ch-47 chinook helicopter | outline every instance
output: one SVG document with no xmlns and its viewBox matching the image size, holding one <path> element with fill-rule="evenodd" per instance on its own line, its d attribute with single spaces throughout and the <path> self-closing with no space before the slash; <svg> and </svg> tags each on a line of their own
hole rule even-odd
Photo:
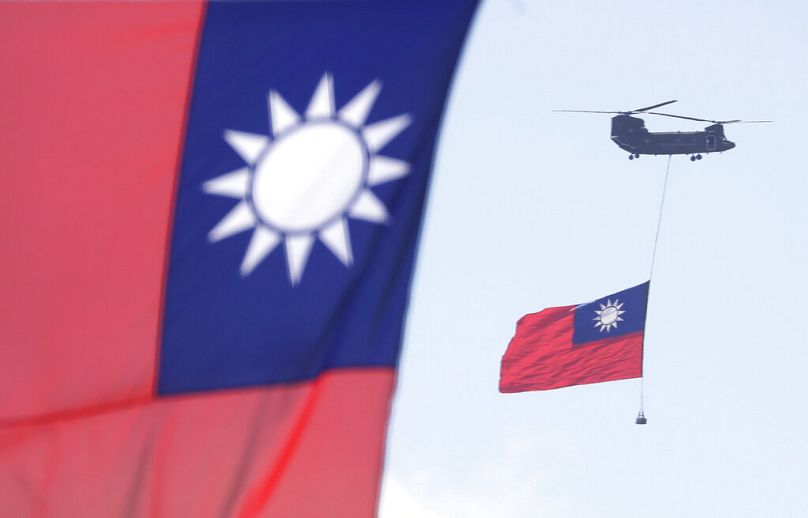
<svg viewBox="0 0 808 518">
<path fill-rule="evenodd" d="M 559 112 L 618 114 L 612 118 L 611 139 L 617 146 L 630 153 L 628 158 L 632 160 L 643 155 L 690 155 L 690 161 L 702 160 L 702 154 L 727 151 L 735 147 L 735 143 L 728 140 L 724 134 L 724 125 L 734 123 L 763 123 L 772 121 L 758 120 L 751 121 L 739 120 L 726 120 L 722 121 L 683 116 L 651 111 L 650 110 L 677 102 L 676 100 L 669 101 L 638 109 L 625 111 L 561 110 L 553 110 Z M 635 114 L 649 114 L 688 120 L 713 123 L 702 131 L 682 132 L 650 132 L 646 129 L 643 119 L 631 116 Z"/>
</svg>

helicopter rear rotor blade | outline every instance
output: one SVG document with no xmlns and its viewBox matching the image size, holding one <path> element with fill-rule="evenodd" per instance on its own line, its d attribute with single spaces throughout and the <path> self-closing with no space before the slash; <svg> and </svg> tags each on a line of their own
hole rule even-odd
<svg viewBox="0 0 808 518">
<path fill-rule="evenodd" d="M 582 110 L 572 110 L 562 109 L 552 110 L 555 112 L 565 112 L 584 113 L 588 113 L 611 114 L 618 114 L 623 113 L 625 112 L 609 111 L 604 111 Z"/>
<path fill-rule="evenodd" d="M 652 109 L 671 104 L 677 102 L 677 100 L 671 100 L 665 102 L 646 107 L 638 109 L 632 110 L 628 113 L 636 113 L 645 112 Z"/>
<path fill-rule="evenodd" d="M 644 112 L 646 113 L 656 115 L 669 117 L 682 119 L 702 122 L 721 123 L 721 121 L 712 120 L 692 117 L 677 115 L 659 112 Z"/>
<path fill-rule="evenodd" d="M 764 123 L 771 122 L 773 121 L 761 120 L 749 121 L 736 119 L 734 120 L 716 120 L 706 119 L 684 116 L 665 113 L 659 112 L 645 112 L 645 113 L 681 119 L 690 120 L 701 122 L 707 122 L 715 124 L 747 123 Z"/>
</svg>

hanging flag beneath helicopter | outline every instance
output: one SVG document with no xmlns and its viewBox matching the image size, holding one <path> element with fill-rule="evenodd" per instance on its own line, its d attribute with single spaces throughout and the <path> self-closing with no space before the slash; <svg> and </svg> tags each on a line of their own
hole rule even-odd
<svg viewBox="0 0 808 518">
<path fill-rule="evenodd" d="M 549 308 L 522 317 L 502 359 L 499 391 L 505 393 L 546 390 L 578 385 L 642 377 L 643 343 L 649 281 L 633 287 L 584 304 Z"/>
</svg>

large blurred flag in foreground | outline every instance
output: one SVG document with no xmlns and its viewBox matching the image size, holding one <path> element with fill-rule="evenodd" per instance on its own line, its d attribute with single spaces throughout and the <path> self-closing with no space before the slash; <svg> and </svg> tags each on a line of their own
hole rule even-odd
<svg viewBox="0 0 808 518">
<path fill-rule="evenodd" d="M 386 425 L 425 194 L 447 90 L 476 1 L 404 2 L 103 3 L 0 4 L 0 99 L 3 202 L 0 229 L 5 246 L 0 258 L 0 516 L 183 516 L 366 517 L 375 515 Z"/>
<path fill-rule="evenodd" d="M 499 390 L 504 393 L 554 389 L 569 386 L 641 377 L 644 331 L 649 282 L 606 296 L 586 304 L 548 308 L 536 313 L 526 315 L 519 320 L 516 331 L 502 359 Z"/>
</svg>

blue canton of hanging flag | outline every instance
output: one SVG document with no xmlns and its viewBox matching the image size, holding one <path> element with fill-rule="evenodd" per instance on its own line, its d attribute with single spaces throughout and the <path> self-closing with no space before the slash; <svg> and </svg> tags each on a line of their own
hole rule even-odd
<svg viewBox="0 0 808 518">
<path fill-rule="evenodd" d="M 574 322 L 573 345 L 579 346 L 607 338 L 612 338 L 644 331 L 648 293 L 650 282 L 639 285 L 579 306 L 575 310 Z"/>
<path fill-rule="evenodd" d="M 20 248 L 3 255 L 0 282 L 15 305 L 0 333 L 0 343 L 8 343 L 0 364 L 0 516 L 186 516 L 375 517 L 386 429 L 423 210 L 440 122 L 456 64 L 477 0 L 187 2 L 0 3 L 0 34 L 15 45 L 1 46 L 0 66 L 20 72 L 0 85 L 0 111 L 29 129 L 0 140 L 17 195 L 0 207 L 6 226 L 2 229 Z M 29 158 L 44 140 L 54 144 L 35 164 Z"/>
</svg>

